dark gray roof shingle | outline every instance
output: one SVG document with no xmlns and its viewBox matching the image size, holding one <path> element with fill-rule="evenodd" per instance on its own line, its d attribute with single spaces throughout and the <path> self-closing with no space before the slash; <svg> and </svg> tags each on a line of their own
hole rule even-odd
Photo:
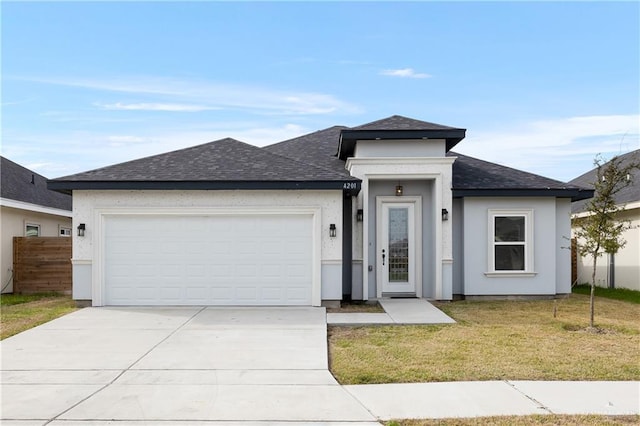
<svg viewBox="0 0 640 426">
<path fill-rule="evenodd" d="M 336 183 L 349 180 L 360 182 L 345 170 L 345 160 L 335 155 L 345 140 L 345 134 L 349 134 L 348 143 L 353 145 L 360 135 L 413 138 L 423 136 L 451 137 L 452 144 L 464 137 L 465 130 L 393 115 L 394 116 L 352 128 L 336 126 L 261 148 L 246 144 L 229 138 L 193 147 L 128 162 L 56 179 L 50 182 L 50 187 L 57 190 L 123 188 L 127 185 L 113 185 L 124 182 L 143 182 L 135 189 L 160 188 L 157 182 L 175 182 L 175 186 L 165 185 L 160 189 L 233 189 L 224 182 L 307 182 L 306 188 L 319 188 L 313 182 L 334 182 L 325 187 L 340 188 Z M 590 197 L 592 192 L 580 187 L 463 155 L 451 152 L 447 155 L 459 157 L 453 165 L 453 187 L 455 196 L 489 196 L 493 195 L 514 196 L 551 196 L 570 197 L 575 200 Z M 253 186 L 258 189 L 275 188 L 269 184 Z M 197 183 L 209 182 L 205 188 Z"/>
<path fill-rule="evenodd" d="M 3 157 L 0 157 L 0 173 L 1 177 L 0 190 L 2 198 L 33 204 L 46 207 L 59 209 L 68 211 L 72 211 L 72 199 L 70 195 L 63 194 L 47 189 L 47 179 L 43 176 L 28 169 L 14 162 Z"/>
<path fill-rule="evenodd" d="M 456 128 L 439 124 L 417 120 L 398 115 L 394 115 L 389 117 L 354 127 L 350 128 L 350 130 L 457 130 Z"/>
<path fill-rule="evenodd" d="M 570 198 L 574 200 L 586 199 L 592 196 L 593 191 L 576 185 L 566 183 L 534 174 L 478 159 L 453 152 L 448 152 L 447 156 L 458 157 L 453 164 L 453 185 L 454 196 L 489 196 L 493 195 L 514 196 L 552 196 Z"/>
<path fill-rule="evenodd" d="M 632 172 L 633 178 L 633 184 L 623 189 L 616 195 L 615 199 L 616 203 L 620 205 L 632 202 L 640 201 L 640 170 L 636 169 Z M 597 176 L 597 167 L 568 182 L 571 184 L 593 189 L 594 187 L 593 183 Z M 627 166 L 633 161 L 640 162 L 640 149 L 618 156 L 621 160 L 621 166 Z M 572 205 L 572 213 L 585 212 L 587 200 L 574 202 Z"/>
<path fill-rule="evenodd" d="M 329 169 L 346 177 L 350 176 L 348 172 L 345 168 L 345 161 L 339 159 L 336 155 L 337 148 L 341 131 L 348 127 L 340 126 L 335 126 L 330 128 L 318 131 L 292 139 L 264 147 L 264 150 L 316 166 Z"/>
<path fill-rule="evenodd" d="M 415 140 L 436 139 L 444 139 L 446 143 L 446 151 L 450 150 L 466 136 L 466 129 L 457 128 L 413 119 L 397 115 L 390 117 L 372 122 L 359 126 L 342 130 L 338 147 L 338 155 L 340 159 L 345 159 L 353 155 L 357 140 L 370 140 L 389 141 L 409 139 Z"/>
<path fill-rule="evenodd" d="M 457 158 L 453 165 L 453 185 L 454 189 L 556 189 L 579 188 L 579 186 L 566 183 L 534 174 L 478 159 L 453 152 L 448 152 L 447 156 L 452 156 Z"/>
<path fill-rule="evenodd" d="M 56 179 L 51 182 L 62 181 L 70 182 L 87 181 L 129 181 L 133 182 L 210 181 L 344 181 L 344 175 L 335 171 L 298 162 L 291 159 L 230 138 L 220 140 L 184 149 L 131 161 Z"/>
</svg>

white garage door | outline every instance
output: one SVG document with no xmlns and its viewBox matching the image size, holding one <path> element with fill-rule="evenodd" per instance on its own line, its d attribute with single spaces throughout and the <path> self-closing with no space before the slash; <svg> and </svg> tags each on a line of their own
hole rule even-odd
<svg viewBox="0 0 640 426">
<path fill-rule="evenodd" d="M 312 215 L 167 216 L 137 216 L 113 216 L 105 218 L 105 305 L 311 305 L 312 281 Z"/>
</svg>

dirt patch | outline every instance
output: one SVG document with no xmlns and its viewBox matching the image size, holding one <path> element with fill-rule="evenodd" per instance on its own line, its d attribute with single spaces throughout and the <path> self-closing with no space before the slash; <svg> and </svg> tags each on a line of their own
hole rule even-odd
<svg viewBox="0 0 640 426">
<path fill-rule="evenodd" d="M 355 301 L 351 302 L 342 302 L 340 308 L 327 308 L 327 313 L 383 313 L 385 312 L 381 305 L 377 302 L 373 303 L 367 302 L 360 302 Z"/>
</svg>

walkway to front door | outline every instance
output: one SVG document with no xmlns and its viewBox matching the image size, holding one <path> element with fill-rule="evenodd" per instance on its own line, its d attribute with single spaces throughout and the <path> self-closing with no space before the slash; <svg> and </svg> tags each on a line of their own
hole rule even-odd
<svg viewBox="0 0 640 426">
<path fill-rule="evenodd" d="M 384 298 L 379 301 L 386 313 L 327 313 L 327 324 L 332 325 L 399 324 L 439 324 L 456 323 L 453 319 L 424 299 L 414 298 L 400 298 L 396 299 Z"/>
</svg>

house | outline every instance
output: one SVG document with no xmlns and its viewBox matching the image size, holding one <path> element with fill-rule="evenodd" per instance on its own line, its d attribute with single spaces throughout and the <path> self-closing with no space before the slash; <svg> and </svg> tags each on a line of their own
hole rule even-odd
<svg viewBox="0 0 640 426">
<path fill-rule="evenodd" d="M 570 251 L 562 248 L 570 232 L 571 202 L 591 197 L 593 191 L 451 152 L 464 138 L 467 130 L 396 116 L 351 128 L 337 126 L 262 148 L 227 139 L 52 180 L 48 188 L 74 194 L 74 225 L 84 236 L 73 235 L 73 297 L 96 305 L 330 305 L 346 299 L 367 300 L 393 296 L 451 300 L 455 297 L 553 296 L 570 292 Z"/>
<path fill-rule="evenodd" d="M 12 273 L 13 265 L 13 237 L 49 236 L 53 237 L 57 236 L 70 237 L 72 227 L 72 196 L 47 189 L 47 178 L 15 163 L 4 157 L 0 157 L 0 176 L 1 180 L 0 191 L 0 239 L 1 277 L 2 293 L 13 293 Z"/>
<path fill-rule="evenodd" d="M 596 265 L 596 284 L 600 286 L 624 288 L 640 291 L 640 171 L 636 169 L 632 172 L 634 184 L 626 187 L 616 195 L 615 200 L 618 207 L 624 206 L 624 210 L 618 214 L 619 219 L 631 221 L 632 228 L 626 231 L 622 236 L 626 241 L 626 245 L 617 254 L 606 254 L 598 258 Z M 591 258 L 578 256 L 576 269 L 577 277 L 577 283 L 590 283 L 593 269 L 593 262 Z M 593 188 L 593 183 L 597 176 L 597 169 L 593 169 L 588 172 L 574 179 L 569 183 L 584 187 Z M 574 220 L 587 214 L 586 210 L 587 200 L 582 200 L 572 203 L 572 212 Z M 619 156 L 623 168 L 633 160 L 640 161 L 640 149 Z"/>
</svg>

